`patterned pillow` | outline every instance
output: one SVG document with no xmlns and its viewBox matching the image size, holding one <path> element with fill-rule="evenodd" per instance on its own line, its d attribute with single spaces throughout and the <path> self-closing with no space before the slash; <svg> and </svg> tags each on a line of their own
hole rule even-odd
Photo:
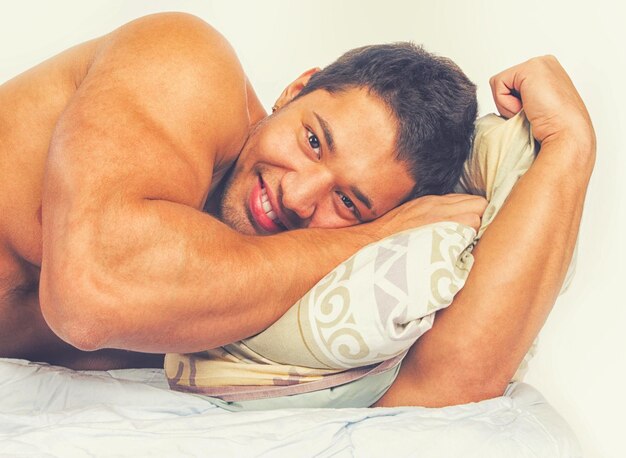
<svg viewBox="0 0 626 458">
<path fill-rule="evenodd" d="M 326 276 L 272 326 L 263 332 L 241 342 L 251 350 L 275 362 L 321 369 L 342 369 L 362 366 L 383 361 L 406 351 L 412 343 L 432 326 L 435 312 L 451 303 L 456 292 L 463 286 L 472 262 L 471 255 L 460 256 L 466 247 L 471 244 L 476 234 L 472 228 L 451 222 L 446 222 L 408 230 L 367 246 L 342 263 Z"/>
<path fill-rule="evenodd" d="M 340 373 L 359 372 L 357 368 L 395 359 L 398 363 L 402 356 L 421 335 L 432 327 L 436 311 L 448 306 L 464 284 L 473 263 L 471 251 L 477 240 L 496 215 L 515 183 L 531 165 L 536 153 L 536 146 L 525 114 L 521 113 L 507 121 L 495 115 L 489 115 L 477 121 L 473 150 L 456 191 L 485 195 L 489 201 L 478 235 L 472 228 L 451 222 L 444 222 L 405 231 L 365 247 L 328 274 L 272 326 L 255 336 L 220 348 L 191 355 L 167 354 L 165 368 L 172 388 L 205 393 L 216 396 L 237 391 L 234 387 L 266 387 L 309 383 L 312 388 Z"/>
</svg>

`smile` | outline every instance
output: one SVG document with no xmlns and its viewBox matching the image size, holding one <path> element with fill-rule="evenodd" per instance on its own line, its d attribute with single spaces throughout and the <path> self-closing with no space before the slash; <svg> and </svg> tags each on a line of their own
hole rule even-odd
<svg viewBox="0 0 626 458">
<path fill-rule="evenodd" d="M 266 215 L 276 223 L 279 223 L 276 213 L 274 212 L 267 196 L 267 193 L 264 187 L 262 190 L 261 199 L 263 208 L 266 213 Z"/>
<path fill-rule="evenodd" d="M 267 191 L 263 185 L 263 182 L 259 176 L 259 180 L 252 190 L 250 197 L 250 208 L 252 217 L 257 226 L 261 228 L 264 231 L 271 234 L 282 231 L 286 229 L 280 220 L 270 201 Z"/>
</svg>

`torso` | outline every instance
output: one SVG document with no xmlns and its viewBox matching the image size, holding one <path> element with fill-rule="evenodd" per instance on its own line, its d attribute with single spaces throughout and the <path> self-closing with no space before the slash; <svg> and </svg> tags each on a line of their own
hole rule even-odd
<svg viewBox="0 0 626 458">
<path fill-rule="evenodd" d="M 102 350 L 88 353 L 77 350 L 59 339 L 47 326 L 39 308 L 38 295 L 39 276 L 42 258 L 41 196 L 48 148 L 57 120 L 84 79 L 99 41 L 93 40 L 70 49 L 14 78 L 0 86 L 0 213 L 2 217 L 0 221 L 0 357 L 10 357 L 44 361 L 76 368 L 106 369 L 133 366 L 159 366 L 162 359 L 161 355 L 147 355 L 119 350 Z M 253 114 L 264 111 L 253 91 L 249 95 Z M 212 182 L 210 193 L 217 187 L 227 168 L 223 164 Z"/>
</svg>

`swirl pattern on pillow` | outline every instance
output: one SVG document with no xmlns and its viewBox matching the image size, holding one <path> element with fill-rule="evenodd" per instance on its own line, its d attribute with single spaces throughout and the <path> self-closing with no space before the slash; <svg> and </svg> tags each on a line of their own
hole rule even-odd
<svg viewBox="0 0 626 458">
<path fill-rule="evenodd" d="M 475 230 L 456 223 L 446 222 L 418 228 L 399 233 L 365 247 L 341 264 L 325 277 L 272 326 L 263 332 L 240 343 L 249 349 L 275 362 L 321 369 L 346 369 L 380 362 L 403 353 L 418 338 L 432 326 L 434 312 L 450 304 L 457 291 L 463 286 L 471 265 L 471 256 L 461 257 L 461 253 L 474 240 Z"/>
<path fill-rule="evenodd" d="M 473 150 L 466 164 L 457 191 L 483 195 L 489 202 L 477 235 L 472 228 L 450 222 L 439 223 L 402 232 L 363 248 L 328 274 L 272 326 L 255 336 L 217 349 L 190 355 L 167 354 L 165 367 L 171 388 L 220 396 L 222 386 L 232 399 L 236 399 L 237 386 L 245 387 L 247 399 L 252 399 L 250 387 L 256 385 L 260 397 L 280 396 L 280 390 L 263 391 L 263 387 L 302 384 L 301 393 L 316 389 L 322 379 L 335 377 L 338 384 L 372 373 L 357 368 L 374 365 L 385 366 L 391 359 L 396 364 L 415 341 L 432 326 L 436 311 L 448 306 L 464 283 L 473 263 L 471 251 L 482 234 L 495 217 L 516 182 L 532 164 L 537 148 L 525 115 L 521 113 L 507 120 L 491 114 L 477 121 Z"/>
</svg>

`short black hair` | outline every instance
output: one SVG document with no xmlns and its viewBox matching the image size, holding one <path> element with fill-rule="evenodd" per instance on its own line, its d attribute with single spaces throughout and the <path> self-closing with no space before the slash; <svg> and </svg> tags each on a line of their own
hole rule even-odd
<svg viewBox="0 0 626 458">
<path fill-rule="evenodd" d="M 476 87 L 452 60 L 428 52 L 421 47 L 409 42 L 394 43 L 360 47 L 347 52 L 330 65 L 313 75 L 298 96 L 299 97 L 320 89 L 333 93 L 356 87 L 366 88 L 384 102 L 396 118 L 398 129 L 396 141 L 397 159 L 408 164 L 411 175 L 416 184 L 411 194 L 412 198 L 433 194 L 445 194 L 451 192 L 459 179 L 463 165 L 469 154 L 471 147 L 477 110 Z"/>
</svg>

